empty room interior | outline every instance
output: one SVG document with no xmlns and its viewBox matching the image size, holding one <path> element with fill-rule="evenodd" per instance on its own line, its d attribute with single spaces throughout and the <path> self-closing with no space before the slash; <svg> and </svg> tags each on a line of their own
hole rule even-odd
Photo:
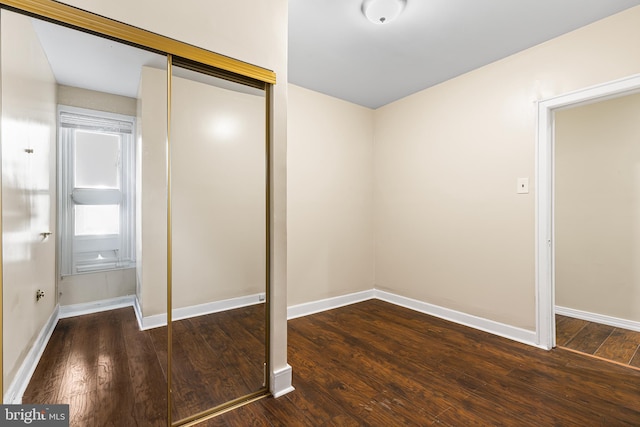
<svg viewBox="0 0 640 427">
<path fill-rule="evenodd" d="M 34 408 L 53 417 L 58 410 L 70 426 L 268 426 L 515 425 L 609 426 L 640 425 L 640 11 L 640 0 L 483 1 L 405 0 L 237 0 L 233 2 L 86 0 L 0 0 L 1 288 L 1 384 L 5 418 Z"/>
</svg>

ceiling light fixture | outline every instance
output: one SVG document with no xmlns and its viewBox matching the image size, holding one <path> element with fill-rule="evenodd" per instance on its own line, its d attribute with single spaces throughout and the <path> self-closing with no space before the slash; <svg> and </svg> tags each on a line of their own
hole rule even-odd
<svg viewBox="0 0 640 427">
<path fill-rule="evenodd" d="M 368 20 L 376 24 L 386 24 L 397 18 L 406 6 L 406 0 L 365 0 L 362 4 L 362 11 Z"/>
</svg>

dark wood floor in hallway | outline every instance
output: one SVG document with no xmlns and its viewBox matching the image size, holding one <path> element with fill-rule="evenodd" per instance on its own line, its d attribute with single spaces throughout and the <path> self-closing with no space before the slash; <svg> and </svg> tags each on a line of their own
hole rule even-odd
<svg viewBox="0 0 640 427">
<path fill-rule="evenodd" d="M 640 369 L 640 332 L 615 327 L 560 315 L 556 315 L 556 341 L 558 346 L 597 357 L 614 362 Z"/>
<path fill-rule="evenodd" d="M 445 426 L 640 426 L 640 372 L 561 349 L 545 351 L 376 300 L 372 300 L 289 321 L 289 362 L 293 367 L 295 391 L 277 399 L 267 398 L 206 421 L 205 426 L 384 426 L 439 424 Z M 81 426 L 104 425 L 135 426 L 160 425 L 162 418 L 151 408 L 164 406 L 164 389 L 151 377 L 137 382 L 136 401 L 144 409 L 139 416 L 116 420 L 96 415 Z M 57 345 L 60 352 L 70 351 L 67 345 Z M 118 406 L 120 401 L 99 403 L 108 406 Z M 114 376 L 112 385 L 117 388 L 117 380 Z M 135 347 L 135 339 L 126 343 Z M 156 418 L 145 419 L 145 413 Z M 71 411 L 83 411 L 79 406 Z"/>
</svg>

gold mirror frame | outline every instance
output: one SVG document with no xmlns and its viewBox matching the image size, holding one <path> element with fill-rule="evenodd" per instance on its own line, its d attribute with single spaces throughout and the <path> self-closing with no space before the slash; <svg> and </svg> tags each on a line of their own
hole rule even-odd
<svg viewBox="0 0 640 427">
<path fill-rule="evenodd" d="M 266 251 L 265 263 L 266 307 L 266 370 L 270 371 L 269 353 L 270 339 L 269 335 L 270 313 L 270 270 L 271 264 L 270 247 L 271 233 L 270 229 L 271 135 L 271 108 L 272 85 L 276 83 L 276 74 L 270 70 L 216 53 L 64 4 L 51 0 L 0 0 L 0 8 L 9 10 L 80 30 L 155 52 L 166 56 L 168 68 L 167 79 L 167 267 L 167 332 L 168 336 L 167 383 L 167 426 L 190 426 L 237 407 L 269 395 L 267 387 L 245 396 L 230 401 L 176 422 L 172 423 L 171 396 L 171 352 L 172 290 L 171 281 L 172 265 L 171 242 L 171 152 L 170 129 L 171 105 L 171 66 L 174 61 L 184 64 L 190 64 L 189 68 L 222 78 L 265 90 L 266 108 L 265 144 Z M 4 390 L 3 341 L 2 331 L 3 325 L 3 252 L 0 244 L 0 390 Z M 2 216 L 0 215 L 0 234 L 3 228 Z M 0 188 L 0 213 L 3 209 Z"/>
</svg>

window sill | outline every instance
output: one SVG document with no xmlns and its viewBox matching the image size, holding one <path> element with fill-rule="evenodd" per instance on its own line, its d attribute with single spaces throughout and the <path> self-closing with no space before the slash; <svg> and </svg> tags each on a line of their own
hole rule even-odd
<svg viewBox="0 0 640 427">
<path fill-rule="evenodd" d="M 69 276 L 79 275 L 113 271 L 130 269 L 136 267 L 135 261 L 131 261 L 127 262 L 111 262 L 100 264 L 94 264 L 79 266 L 75 268 L 76 272 L 69 274 L 61 274 L 62 278 Z"/>
</svg>

